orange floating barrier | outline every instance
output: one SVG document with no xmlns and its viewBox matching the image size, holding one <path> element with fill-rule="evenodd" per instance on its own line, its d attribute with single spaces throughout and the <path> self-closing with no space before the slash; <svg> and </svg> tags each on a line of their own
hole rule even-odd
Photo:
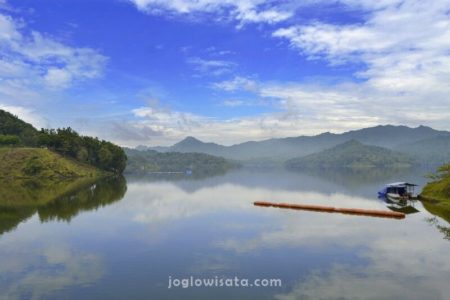
<svg viewBox="0 0 450 300">
<path fill-rule="evenodd" d="M 380 217 L 401 219 L 405 218 L 405 214 L 400 212 L 377 210 L 358 209 L 352 208 L 338 208 L 327 206 L 308 205 L 300 204 L 274 203 L 262 201 L 257 201 L 253 203 L 255 206 L 270 207 L 275 207 L 287 209 L 305 210 L 312 211 L 324 212 L 333 213 L 339 213 L 355 215 L 359 215 L 376 217 Z"/>
</svg>

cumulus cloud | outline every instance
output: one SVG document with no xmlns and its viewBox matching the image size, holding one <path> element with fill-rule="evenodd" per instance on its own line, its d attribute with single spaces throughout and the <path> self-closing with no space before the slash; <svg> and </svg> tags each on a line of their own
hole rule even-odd
<svg viewBox="0 0 450 300">
<path fill-rule="evenodd" d="M 86 48 L 76 48 L 65 45 L 51 37 L 35 31 L 29 31 L 27 24 L 23 21 L 14 19 L 7 15 L 0 13 L 0 107 L 17 115 L 37 127 L 47 126 L 45 120 L 37 114 L 37 108 L 48 102 L 51 94 L 69 87 L 78 82 L 99 77 L 102 73 L 107 58 L 94 49 Z"/>
<path fill-rule="evenodd" d="M 303 82 L 278 82 L 273 80 L 259 81 L 257 77 L 236 75 L 237 64 L 220 56 L 224 53 L 213 47 L 206 48 L 207 59 L 191 55 L 186 61 L 199 76 L 212 75 L 226 79 L 209 84 L 214 93 L 221 93 L 222 105 L 234 107 L 243 106 L 248 94 L 258 103 L 270 102 L 275 109 L 273 112 L 235 118 L 219 119 L 193 113 L 163 109 L 157 106 L 143 106 L 130 111 L 135 119 L 120 123 L 110 122 L 108 126 L 113 129 L 112 139 L 126 145 L 147 143 L 153 145 L 173 143 L 190 134 L 205 140 L 231 144 L 243 141 L 317 133 L 328 131 L 338 132 L 386 123 L 415 126 L 425 124 L 441 129 L 450 129 L 450 112 L 448 108 L 450 88 L 450 22 L 448 17 L 449 1 L 435 1 L 431 3 L 415 0 L 388 0 L 376 1 L 354 0 L 338 0 L 345 6 L 364 11 L 365 20 L 357 23 L 328 23 L 316 21 L 297 23 L 293 17 L 288 26 L 278 21 L 286 20 L 301 5 L 292 1 L 247 0 L 243 1 L 184 0 L 176 1 L 142 0 L 130 0 L 141 10 L 151 14 L 170 14 L 195 16 L 199 14 L 209 14 L 224 19 L 234 19 L 241 23 L 277 23 L 271 38 L 284 41 L 301 56 L 325 61 L 333 68 L 338 65 L 364 66 L 353 74 L 354 79 L 336 84 Z M 107 59 L 96 50 L 88 48 L 72 48 L 38 32 L 25 33 L 27 24 L 0 14 L 0 45 L 3 56 L 0 60 L 0 104 L 23 107 L 42 97 L 43 91 L 64 89 L 81 80 L 91 79 L 100 76 Z M 314 3 L 332 3 L 336 1 L 305 1 L 302 5 Z M 29 99 L 26 105 L 15 103 L 20 99 Z"/>
<path fill-rule="evenodd" d="M 364 80 L 358 87 L 377 96 L 380 100 L 390 98 L 383 104 L 392 103 L 399 107 L 407 105 L 418 113 L 423 103 L 428 103 L 431 109 L 442 112 L 442 119 L 449 117 L 444 108 L 448 101 L 450 74 L 450 21 L 448 17 L 450 6 L 449 1 L 435 1 L 431 3 L 413 0 L 401 1 L 386 1 L 379 2 L 355 1 L 341 1 L 346 4 L 357 6 L 369 10 L 369 18 L 362 24 L 340 25 L 316 22 L 308 25 L 296 25 L 276 30 L 272 36 L 288 40 L 291 46 L 312 59 L 324 59 L 332 64 L 350 64 L 355 62 L 363 64 L 367 67 L 354 75 Z"/>
<path fill-rule="evenodd" d="M 13 18 L 5 14 L 0 14 L 0 107 L 17 115 L 37 127 L 42 127 L 48 125 L 46 121 L 37 114 L 38 108 L 45 105 L 54 93 L 61 91 L 79 82 L 99 77 L 103 71 L 107 58 L 94 49 L 68 46 L 47 35 L 29 29 L 27 23 Z"/>
<path fill-rule="evenodd" d="M 6 15 L 0 15 L 0 43 L 2 54 L 0 64 L 7 68 L 7 70 L 3 69 L 1 75 L 7 77 L 18 80 L 24 80 L 29 79 L 50 87 L 59 88 L 65 88 L 76 80 L 91 79 L 100 76 L 107 59 L 96 51 L 89 48 L 73 48 L 65 45 L 57 41 L 38 32 L 33 31 L 29 34 L 24 33 L 25 24 L 23 24 Z"/>
<path fill-rule="evenodd" d="M 157 14 L 168 13 L 180 15 L 199 14 L 221 15 L 220 18 L 233 19 L 238 21 L 241 26 L 246 23 L 263 23 L 274 24 L 288 19 L 294 15 L 292 11 L 278 5 L 275 1 L 259 0 L 226 0 L 222 1 L 214 0 L 161 0 L 129 0 L 140 10 L 152 14 Z"/>
<path fill-rule="evenodd" d="M 448 16 L 450 5 L 447 0 L 430 3 L 414 0 L 385 0 L 381 1 L 339 0 L 344 6 L 365 11 L 366 21 L 352 24 L 337 24 L 314 21 L 306 24 L 279 28 L 273 32 L 272 37 L 285 40 L 303 56 L 327 61 L 332 67 L 344 64 L 352 65 L 356 63 L 365 66 L 354 74 L 356 80 L 331 85 L 327 83 L 263 82 L 244 76 L 237 76 L 212 84 L 211 88 L 232 93 L 249 92 L 262 99 L 273 99 L 278 112 L 236 119 L 218 120 L 195 117 L 221 133 L 220 138 L 231 141 L 226 135 L 236 132 L 241 125 L 248 138 L 254 139 L 303 134 L 312 134 L 331 130 L 337 132 L 385 123 L 415 125 L 425 124 L 444 129 L 450 126 L 450 113 L 448 109 L 448 96 L 450 92 L 450 23 Z M 140 9 L 148 11 L 158 8 L 184 14 L 219 11 L 233 2 L 197 1 L 174 1 L 164 2 L 141 0 L 136 3 Z M 288 6 L 279 5 L 266 5 L 268 1 L 244 1 L 240 8 L 246 7 L 248 11 L 262 8 L 280 10 Z M 200 71 L 227 66 L 223 62 L 196 60 Z M 202 127 L 192 126 L 188 134 L 197 134 L 201 137 L 207 137 L 211 134 L 197 130 Z M 228 106 L 241 106 L 244 102 L 227 100 L 222 103 Z M 290 0 L 282 4 L 289 4 L 292 11 L 298 6 Z M 246 139 L 238 134 L 233 141 L 238 142 Z M 334 1 L 323 0 L 318 2 L 326 4 Z"/>
</svg>

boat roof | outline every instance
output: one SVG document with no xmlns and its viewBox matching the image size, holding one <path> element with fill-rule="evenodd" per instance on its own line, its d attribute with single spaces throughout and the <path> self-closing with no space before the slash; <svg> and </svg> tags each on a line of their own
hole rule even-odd
<svg viewBox="0 0 450 300">
<path fill-rule="evenodd" d="M 417 184 L 410 183 L 406 182 L 393 182 L 395 183 L 390 183 L 385 186 L 392 187 L 400 187 L 413 186 L 417 186 Z"/>
</svg>

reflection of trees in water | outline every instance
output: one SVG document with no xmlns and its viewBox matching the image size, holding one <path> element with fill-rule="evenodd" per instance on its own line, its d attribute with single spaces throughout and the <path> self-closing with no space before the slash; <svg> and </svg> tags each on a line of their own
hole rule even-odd
<svg viewBox="0 0 450 300">
<path fill-rule="evenodd" d="M 64 196 L 59 198 L 45 206 L 39 207 L 38 212 L 41 221 L 46 222 L 54 219 L 59 220 L 69 221 L 83 211 L 88 211 L 96 209 L 106 206 L 122 199 L 127 189 L 126 180 L 122 177 L 118 177 L 114 178 L 106 178 L 96 182 L 93 184 L 78 191 L 74 194 Z"/>
<path fill-rule="evenodd" d="M 17 225 L 38 212 L 41 221 L 47 221 L 55 219 L 60 220 L 69 221 L 81 212 L 96 209 L 122 199 L 126 191 L 126 180 L 122 177 L 111 177 L 98 180 L 92 178 L 69 181 L 54 182 L 42 180 L 43 181 L 17 180 L 0 184 L 0 234 L 14 229 Z"/>
<path fill-rule="evenodd" d="M 155 181 L 169 181 L 192 180 L 198 180 L 205 179 L 213 177 L 225 175 L 229 170 L 209 170 L 211 171 L 194 172 L 190 175 L 183 172 L 181 173 L 172 173 L 168 172 L 152 173 L 130 173 L 125 176 L 132 180 L 137 181 L 141 180 L 142 181 L 146 181 L 150 182 Z"/>
<path fill-rule="evenodd" d="M 439 231 L 440 232 L 444 235 L 444 239 L 449 240 L 450 242 L 450 227 L 448 227 L 441 225 L 439 221 L 436 217 L 431 217 L 433 218 L 427 218 L 426 220 L 430 225 L 434 225 Z"/>
<path fill-rule="evenodd" d="M 445 205 L 442 205 L 442 203 L 438 201 L 430 200 L 422 200 L 422 203 L 425 209 L 432 214 L 440 217 L 445 220 L 450 224 L 450 210 L 449 206 Z"/>
<path fill-rule="evenodd" d="M 0 235 L 11 230 L 15 229 L 20 222 L 24 221 L 29 218 L 35 213 L 35 209 L 32 207 L 0 207 Z"/>
</svg>

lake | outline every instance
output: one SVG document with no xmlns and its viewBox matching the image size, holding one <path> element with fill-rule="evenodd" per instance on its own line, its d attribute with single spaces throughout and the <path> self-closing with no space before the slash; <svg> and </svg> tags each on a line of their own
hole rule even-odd
<svg viewBox="0 0 450 300">
<path fill-rule="evenodd" d="M 240 169 L 223 175 L 204 178 L 181 176 L 126 177 L 83 183 L 58 194 L 62 187 L 30 182 L 0 186 L 0 299 L 282 299 L 448 299 L 450 295 L 450 223 L 431 213 L 418 201 L 410 203 L 405 207 L 387 203 L 377 198 L 377 191 L 386 183 L 394 181 L 410 181 L 422 185 L 426 184 L 425 171 L 331 172 L 297 173 L 280 170 L 254 170 Z M 409 213 L 403 220 L 258 207 L 253 206 L 253 201 L 266 201 L 325 205 L 344 207 L 403 211 Z M 172 285 L 198 279 L 212 279 L 225 282 L 227 286 L 211 287 Z M 267 279 L 280 280 L 282 286 L 228 286 L 235 277 L 250 284 Z M 58 196 L 55 201 L 49 194 Z"/>
</svg>

